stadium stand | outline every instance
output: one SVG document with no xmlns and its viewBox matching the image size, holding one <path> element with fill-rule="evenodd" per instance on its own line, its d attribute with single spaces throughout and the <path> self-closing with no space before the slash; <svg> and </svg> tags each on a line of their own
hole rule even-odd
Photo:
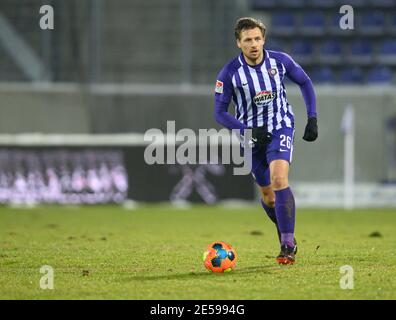
<svg viewBox="0 0 396 320">
<path fill-rule="evenodd" d="M 320 44 L 320 51 L 319 60 L 321 63 L 334 64 L 338 64 L 341 62 L 342 58 L 342 46 L 340 42 L 334 39 L 332 39 L 324 42 Z"/>
<path fill-rule="evenodd" d="M 334 72 L 332 68 L 328 67 L 321 67 L 317 68 L 314 68 L 310 73 L 310 78 L 316 83 L 322 84 L 327 83 L 333 83 L 335 80 Z"/>
<path fill-rule="evenodd" d="M 391 8 L 396 6 L 396 1 L 394 0 L 371 0 L 369 1 L 372 6 L 384 8 Z"/>
<path fill-rule="evenodd" d="M 368 64 L 372 62 L 373 58 L 373 50 L 372 45 L 369 41 L 361 40 L 354 40 L 354 41 L 350 43 L 349 48 L 348 63 L 353 64 Z"/>
<path fill-rule="evenodd" d="M 396 65 L 396 40 L 394 39 L 387 39 L 382 42 L 380 46 L 379 53 L 378 61 L 379 63 Z"/>
<path fill-rule="evenodd" d="M 310 1 L 306 1 L 306 4 L 314 7 L 321 8 L 329 8 L 334 6 L 334 1 L 332 0 L 320 0 L 314 1 L 316 0 L 312 0 Z"/>
<path fill-rule="evenodd" d="M 297 26 L 297 19 L 296 15 L 291 12 L 285 12 L 287 11 L 283 12 L 278 12 L 274 14 L 273 15 L 271 21 L 272 30 L 272 34 L 281 35 L 288 35 L 292 33 L 294 33 L 293 32 Z"/>
<path fill-rule="evenodd" d="M 306 35 L 323 35 L 325 31 L 326 22 L 325 19 L 325 15 L 320 11 L 311 11 L 303 14 L 302 19 L 302 21 L 301 32 L 305 34 Z"/>
<path fill-rule="evenodd" d="M 307 63 L 312 60 L 313 50 L 312 42 L 300 40 L 297 40 L 292 43 L 291 48 L 291 52 L 294 58 L 300 62 L 301 63 Z"/>
<path fill-rule="evenodd" d="M 396 14 L 395 14 L 391 17 L 388 28 L 387 29 L 390 34 L 395 35 L 396 35 Z"/>
<path fill-rule="evenodd" d="M 50 80 L 61 82 L 89 82 L 93 77 L 96 82 L 159 83 L 178 83 L 186 81 L 193 83 L 211 83 L 223 61 L 237 53 L 230 28 L 239 16 L 237 10 L 228 10 L 212 1 L 206 1 L 205 7 L 197 1 L 191 1 L 194 14 L 183 22 L 179 0 L 151 0 L 150 5 L 120 0 L 102 1 L 102 18 L 96 23 L 91 18 L 91 5 L 74 0 L 66 1 L 53 0 L 55 11 L 56 29 L 48 33 L 40 32 L 39 28 L 31 28 L 32 23 L 37 25 L 37 8 L 42 4 L 40 0 L 25 0 L 22 8 L 16 12 L 14 0 L 1 0 L 0 24 L 12 21 L 12 28 L 40 59 L 50 72 Z M 344 79 L 341 75 L 345 62 L 351 67 L 358 67 L 363 74 L 361 81 L 367 81 L 373 63 L 388 66 L 393 74 L 396 70 L 396 45 L 394 39 L 396 32 L 396 0 L 349 0 L 348 4 L 355 8 L 355 30 L 341 30 L 339 23 L 341 16 L 339 9 L 344 0 L 250 0 L 250 14 L 262 19 L 268 27 L 267 48 L 291 53 L 303 67 L 316 73 L 319 79 Z M 19 65 L 14 53 L 4 44 L 5 39 L 12 39 L 1 27 L 0 34 L 0 81 L 32 81 L 27 72 Z M 89 32 L 80 32 L 91 29 L 96 30 L 97 38 L 89 36 Z M 186 20 L 191 22 L 190 29 L 182 28 Z M 143 24 L 147 25 L 138 32 L 130 32 Z M 235 6 L 238 1 L 228 1 L 227 6 Z M 332 68 L 331 77 L 326 70 L 327 66 Z M 182 39 L 192 39 L 188 43 Z"/>
<path fill-rule="evenodd" d="M 371 84 L 382 84 L 386 83 L 391 84 L 393 80 L 393 75 L 392 71 L 389 67 L 383 66 L 376 66 L 378 67 L 374 67 L 368 72 L 367 82 Z"/>
<path fill-rule="evenodd" d="M 340 79 L 343 83 L 354 84 L 359 84 L 363 82 L 364 78 L 364 76 L 361 68 L 354 66 L 356 67 L 349 67 L 342 70 L 340 75 Z"/>
<path fill-rule="evenodd" d="M 292 10 L 286 10 L 284 4 L 288 1 L 271 2 L 271 8 L 266 10 L 260 9 L 260 4 L 268 2 L 263 0 L 254 0 L 252 7 L 257 17 L 261 14 L 269 15 L 271 22 L 268 26 L 271 39 L 281 50 L 289 53 L 306 69 L 312 71 L 312 78 L 320 82 L 339 81 L 352 84 L 371 82 L 386 82 L 395 80 L 393 76 L 396 70 L 396 42 L 393 38 L 396 34 L 396 0 L 351 0 L 346 3 L 354 8 L 354 29 L 344 30 L 340 28 L 340 20 L 343 14 L 339 13 L 340 6 L 346 4 L 344 1 L 316 0 L 297 1 Z M 373 63 L 381 68 L 372 68 Z M 375 77 L 375 70 L 381 73 Z M 345 63 L 349 65 L 345 70 Z"/>
<path fill-rule="evenodd" d="M 361 16 L 360 25 L 360 29 L 364 35 L 380 35 L 383 33 L 385 25 L 385 16 L 383 12 L 381 11 L 370 11 L 365 13 Z"/>
<path fill-rule="evenodd" d="M 280 51 L 284 51 L 286 46 L 285 42 L 277 40 L 276 40 L 269 38 L 269 41 L 266 42 L 266 48 L 270 49 L 268 50 Z"/>
</svg>

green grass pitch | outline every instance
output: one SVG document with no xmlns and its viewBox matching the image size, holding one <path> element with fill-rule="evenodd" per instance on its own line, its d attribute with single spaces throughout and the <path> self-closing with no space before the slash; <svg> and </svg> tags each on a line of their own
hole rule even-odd
<svg viewBox="0 0 396 320">
<path fill-rule="evenodd" d="M 348 212 L 340 210 L 297 210 L 296 237 L 300 244 L 296 264 L 292 266 L 279 266 L 274 262 L 279 250 L 275 227 L 258 205 L 250 207 L 229 209 L 222 207 L 197 206 L 184 210 L 161 206 L 144 206 L 131 211 L 115 206 L 103 206 L 72 208 L 51 206 L 32 209 L 13 209 L 0 206 L 0 299 L 396 299 L 396 210 L 359 210 Z M 233 245 L 238 254 L 236 271 L 225 274 L 211 274 L 203 267 L 202 254 L 208 244 L 219 239 Z M 39 282 L 43 275 L 39 271 L 42 265 L 50 265 L 54 271 L 54 290 L 40 290 Z M 353 267 L 354 289 L 340 289 L 340 267 L 345 265 Z"/>
</svg>

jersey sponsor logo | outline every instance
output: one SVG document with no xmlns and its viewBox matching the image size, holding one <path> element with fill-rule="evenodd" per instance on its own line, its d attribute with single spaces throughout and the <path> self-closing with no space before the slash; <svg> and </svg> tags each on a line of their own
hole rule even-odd
<svg viewBox="0 0 396 320">
<path fill-rule="evenodd" d="M 275 68 L 272 68 L 268 69 L 269 76 L 270 74 L 273 78 L 277 73 L 277 69 Z"/>
<path fill-rule="evenodd" d="M 258 106 L 261 106 L 266 105 L 273 101 L 276 97 L 276 92 L 274 92 L 265 90 L 255 94 L 257 95 L 253 98 L 253 102 Z"/>
<path fill-rule="evenodd" d="M 216 82 L 215 91 L 217 93 L 218 93 L 222 94 L 223 92 L 224 85 L 222 81 L 217 80 Z"/>
</svg>

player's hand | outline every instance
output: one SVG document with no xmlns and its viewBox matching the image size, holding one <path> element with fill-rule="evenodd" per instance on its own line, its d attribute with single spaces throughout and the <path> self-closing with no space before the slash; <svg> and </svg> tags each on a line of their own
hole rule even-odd
<svg viewBox="0 0 396 320">
<path fill-rule="evenodd" d="M 271 142 L 272 138 L 272 134 L 265 129 L 267 128 L 261 127 L 255 127 L 257 128 L 252 128 L 252 139 L 251 139 L 254 144 L 260 146 L 264 146 L 268 145 Z"/>
<path fill-rule="evenodd" d="M 317 118 L 315 117 L 309 117 L 308 120 L 307 125 L 306 125 L 304 134 L 303 139 L 310 142 L 316 140 L 318 136 L 318 131 Z"/>
</svg>

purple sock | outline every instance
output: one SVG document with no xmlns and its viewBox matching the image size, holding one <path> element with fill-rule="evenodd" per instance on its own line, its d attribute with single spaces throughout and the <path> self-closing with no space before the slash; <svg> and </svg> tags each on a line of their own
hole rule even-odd
<svg viewBox="0 0 396 320">
<path fill-rule="evenodd" d="M 271 220 L 276 226 L 279 240 L 280 243 L 281 241 L 281 234 L 278 227 L 277 222 L 276 214 L 275 210 L 275 206 L 274 208 L 268 207 L 262 199 L 260 201 L 262 206 L 267 214 L 268 216 Z"/>
<path fill-rule="evenodd" d="M 295 217 L 295 203 L 293 194 L 290 188 L 288 186 L 287 188 L 280 190 L 275 191 L 276 198 L 275 205 L 276 219 L 277 217 L 278 227 L 281 233 L 281 243 L 290 246 L 294 246 L 294 239 Z"/>
<path fill-rule="evenodd" d="M 268 216 L 271 220 L 273 223 L 277 224 L 275 209 L 275 206 L 274 208 L 268 207 L 262 199 L 260 200 L 261 204 Z"/>
</svg>

